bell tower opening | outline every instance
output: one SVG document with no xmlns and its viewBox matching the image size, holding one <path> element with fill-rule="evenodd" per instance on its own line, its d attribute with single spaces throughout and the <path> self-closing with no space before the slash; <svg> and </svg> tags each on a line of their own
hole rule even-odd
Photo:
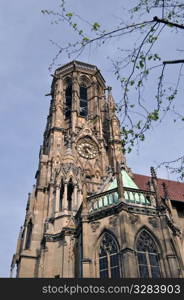
<svg viewBox="0 0 184 300">
<path fill-rule="evenodd" d="M 88 101 L 87 92 L 87 88 L 84 84 L 80 86 L 80 116 L 85 117 L 88 115 Z"/>
<path fill-rule="evenodd" d="M 67 81 L 67 86 L 65 92 L 65 117 L 66 119 L 70 117 L 71 116 L 72 104 L 72 81 L 73 80 L 69 79 Z"/>
</svg>

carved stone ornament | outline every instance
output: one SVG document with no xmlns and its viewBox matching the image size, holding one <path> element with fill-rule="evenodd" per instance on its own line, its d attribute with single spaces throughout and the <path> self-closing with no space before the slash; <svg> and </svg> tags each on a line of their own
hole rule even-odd
<svg viewBox="0 0 184 300">
<path fill-rule="evenodd" d="M 182 232 L 181 231 L 174 223 L 167 215 L 165 216 L 167 225 L 169 226 L 172 231 L 174 235 L 180 237 Z"/>
<path fill-rule="evenodd" d="M 62 164 L 59 171 L 63 174 L 65 175 L 63 176 L 67 176 L 67 175 L 70 171 L 73 172 L 74 175 L 76 176 L 80 175 L 80 168 L 79 168 L 75 166 L 71 163 L 64 163 L 66 164 Z"/>
<path fill-rule="evenodd" d="M 158 219 L 155 217 L 149 217 L 148 220 L 151 225 L 155 228 L 158 228 L 159 226 Z"/>
<path fill-rule="evenodd" d="M 117 225 L 118 217 L 114 215 L 115 216 L 110 217 L 109 220 L 109 224 L 115 227 Z"/>
<path fill-rule="evenodd" d="M 96 232 L 96 231 L 99 227 L 100 226 L 100 222 L 92 222 L 91 225 L 92 231 L 95 232 Z"/>
<path fill-rule="evenodd" d="M 133 224 L 137 223 L 139 219 L 139 216 L 138 215 L 130 214 L 129 217 L 130 222 Z"/>
</svg>

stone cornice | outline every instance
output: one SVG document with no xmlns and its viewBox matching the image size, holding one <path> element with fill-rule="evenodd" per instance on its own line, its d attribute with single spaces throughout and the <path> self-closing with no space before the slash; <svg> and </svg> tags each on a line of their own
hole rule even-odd
<svg viewBox="0 0 184 300">
<path fill-rule="evenodd" d="M 64 239 L 65 236 L 74 235 L 75 233 L 75 228 L 68 227 L 64 227 L 61 232 L 60 232 L 56 234 L 44 234 L 43 241 L 42 243 L 47 242 L 56 242 L 60 240 Z"/>
<path fill-rule="evenodd" d="M 142 206 L 138 207 L 140 206 L 127 205 L 129 204 L 123 202 L 119 202 L 118 204 L 96 211 L 88 215 L 88 220 L 91 221 L 97 220 L 111 215 L 116 214 L 124 210 L 128 212 L 145 215 L 152 216 L 158 215 L 157 214 L 157 212 L 155 208 L 153 208 Z"/>
</svg>

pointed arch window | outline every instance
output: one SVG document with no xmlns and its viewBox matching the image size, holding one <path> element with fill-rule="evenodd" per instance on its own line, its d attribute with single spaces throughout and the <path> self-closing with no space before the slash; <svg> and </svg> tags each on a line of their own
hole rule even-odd
<svg viewBox="0 0 184 300">
<path fill-rule="evenodd" d="M 80 116 L 86 117 L 88 113 L 88 106 L 87 91 L 87 87 L 85 85 L 81 85 L 80 88 Z"/>
<path fill-rule="evenodd" d="M 67 196 L 68 206 L 68 210 L 71 211 L 72 209 L 72 197 L 74 189 L 74 185 L 73 184 L 72 179 L 70 179 L 67 186 Z"/>
<path fill-rule="evenodd" d="M 158 249 L 156 244 L 154 240 L 150 234 L 145 230 L 143 230 L 139 235 L 137 240 L 136 247 L 137 253 L 137 257 L 139 269 L 139 273 L 141 278 L 159 278 L 161 277 L 159 259 Z"/>
<path fill-rule="evenodd" d="M 120 278 L 120 268 L 119 255 L 119 251 L 118 246 L 116 241 L 112 235 L 106 232 L 107 233 L 104 233 L 102 238 L 101 240 L 99 252 L 99 264 L 100 278 Z"/>
<path fill-rule="evenodd" d="M 71 116 L 72 104 L 72 84 L 71 80 L 68 80 L 68 82 L 65 92 L 65 117 L 68 118 Z"/>
<path fill-rule="evenodd" d="M 25 250 L 29 249 L 30 247 L 32 235 L 32 231 L 33 225 L 31 220 L 30 220 L 27 226 L 27 231 L 25 245 Z"/>
</svg>

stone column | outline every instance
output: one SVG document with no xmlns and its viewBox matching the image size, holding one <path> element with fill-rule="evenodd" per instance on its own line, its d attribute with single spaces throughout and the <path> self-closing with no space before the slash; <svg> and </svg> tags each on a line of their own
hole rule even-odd
<svg viewBox="0 0 184 300">
<path fill-rule="evenodd" d="M 117 184 L 119 197 L 121 201 L 124 201 L 124 191 L 123 180 L 121 171 L 120 166 L 118 162 L 116 162 L 116 166 L 117 180 Z"/>
<path fill-rule="evenodd" d="M 137 278 L 139 277 L 137 263 L 135 252 L 133 249 L 129 248 L 126 248 L 121 251 L 121 258 L 122 272 L 122 276 L 126 278 Z"/>
<path fill-rule="evenodd" d="M 55 211 L 54 198 L 54 184 L 52 183 L 50 183 L 49 193 L 48 200 L 48 217 L 52 217 L 53 216 Z"/>
<path fill-rule="evenodd" d="M 87 211 L 85 208 L 82 217 L 83 235 L 82 240 L 83 238 L 83 255 L 82 264 L 83 274 L 83 278 L 90 278 L 91 270 L 90 271 L 91 264 L 91 260 L 89 256 L 89 241 L 88 243 L 89 237 L 88 222 Z"/>
<path fill-rule="evenodd" d="M 139 217 L 138 216 L 134 216 L 133 220 L 130 214 L 123 210 L 122 210 L 120 214 L 120 224 L 121 244 L 121 248 L 120 252 L 121 252 L 122 272 L 122 276 L 126 278 L 135 278 L 139 277 L 138 274 L 138 269 L 136 255 L 134 248 L 134 243 L 135 235 L 133 227 L 134 225 L 135 227 Z"/>
<path fill-rule="evenodd" d="M 170 268 L 171 278 L 177 278 L 181 277 L 181 269 L 179 268 L 179 264 L 178 259 L 175 254 L 168 254 L 166 255 L 168 262 Z"/>
<path fill-rule="evenodd" d="M 63 246 L 63 264 L 62 277 L 67 278 L 74 278 L 75 276 L 75 264 L 74 251 L 73 246 L 74 248 L 74 239 L 73 235 L 69 233 L 66 230 Z"/>
<path fill-rule="evenodd" d="M 77 204 L 77 208 L 79 208 L 82 202 L 82 200 L 81 189 L 78 189 L 77 194 L 77 201 L 76 199 Z"/>
</svg>

